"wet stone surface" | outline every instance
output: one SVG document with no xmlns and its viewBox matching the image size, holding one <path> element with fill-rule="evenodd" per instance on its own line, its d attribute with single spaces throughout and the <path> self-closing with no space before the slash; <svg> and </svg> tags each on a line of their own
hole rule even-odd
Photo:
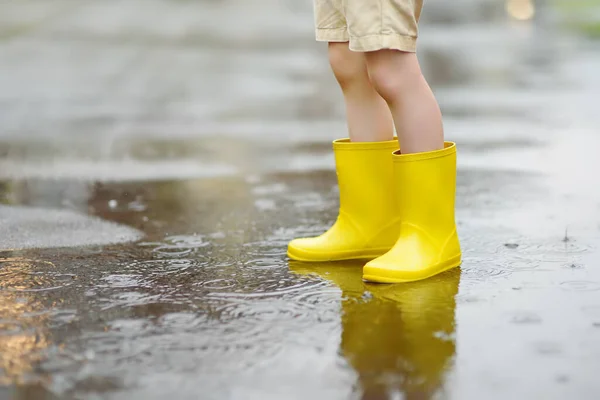
<svg viewBox="0 0 600 400">
<path fill-rule="evenodd" d="M 600 86 L 598 44 L 560 30 L 561 12 L 542 3 L 533 21 L 511 20 L 500 2 L 464 0 L 451 4 L 430 0 L 422 26 L 421 59 L 445 113 L 447 137 L 459 143 L 457 219 L 464 257 L 462 268 L 422 282 L 402 285 L 363 284 L 359 262 L 313 264 L 288 261 L 284 253 L 289 239 L 322 233 L 337 216 L 337 190 L 329 141 L 344 134 L 343 107 L 320 45 L 312 42 L 310 5 L 293 1 L 172 1 L 87 3 L 62 1 L 0 4 L 0 284 L 0 399 L 161 399 L 168 396 L 184 399 L 533 399 L 594 399 L 599 388 L 596 372 L 600 366 L 600 186 L 594 173 L 600 141 L 595 99 Z M 239 22 L 235 30 L 219 21 L 226 17 Z M 266 6 L 278 19 L 256 10 Z M 25 220 L 33 225 L 21 236 Z"/>
</svg>

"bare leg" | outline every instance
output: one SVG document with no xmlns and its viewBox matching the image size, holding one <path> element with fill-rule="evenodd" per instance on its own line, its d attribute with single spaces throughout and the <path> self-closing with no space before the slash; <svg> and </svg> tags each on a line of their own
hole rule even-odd
<svg viewBox="0 0 600 400">
<path fill-rule="evenodd" d="M 329 60 L 335 76 L 342 90 L 345 101 L 349 134 L 351 141 L 358 142 L 366 142 L 385 141 L 393 139 L 393 120 L 387 102 L 380 96 L 371 83 L 367 69 L 365 54 L 350 51 L 347 43 L 334 43 L 329 43 Z"/>
<path fill-rule="evenodd" d="M 364 53 L 371 82 L 379 94 L 385 99 L 391 111 L 400 143 L 400 147 L 403 154 L 430 151 L 443 148 L 444 138 L 441 114 L 438 104 L 430 88 L 422 74 L 416 54 L 392 50 L 379 50 L 379 51 Z"/>
</svg>

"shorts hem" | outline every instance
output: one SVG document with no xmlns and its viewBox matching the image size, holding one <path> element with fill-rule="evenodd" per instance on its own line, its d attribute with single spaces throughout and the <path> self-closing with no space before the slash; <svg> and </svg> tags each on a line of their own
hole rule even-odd
<svg viewBox="0 0 600 400">
<path fill-rule="evenodd" d="M 348 33 L 347 27 L 340 28 L 316 28 L 316 40 L 322 42 L 349 42 L 350 40 Z"/>
<path fill-rule="evenodd" d="M 412 36 L 408 36 L 390 33 L 391 34 L 380 34 L 357 37 L 350 37 L 349 44 L 350 50 L 358 52 L 370 52 L 385 49 L 391 49 L 406 52 L 416 52 L 417 44 L 417 37 Z"/>
</svg>

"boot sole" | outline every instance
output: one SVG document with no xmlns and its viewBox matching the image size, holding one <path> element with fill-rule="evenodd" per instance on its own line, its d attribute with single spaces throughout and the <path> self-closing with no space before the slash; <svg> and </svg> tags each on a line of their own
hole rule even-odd
<svg viewBox="0 0 600 400">
<path fill-rule="evenodd" d="M 384 249 L 374 249 L 367 251 L 354 251 L 333 253 L 325 255 L 303 251 L 298 252 L 288 249 L 287 254 L 288 257 L 293 260 L 307 262 L 328 262 L 333 261 L 356 260 L 371 260 L 381 256 L 389 251 L 389 247 Z"/>
<path fill-rule="evenodd" d="M 426 279 L 457 267 L 461 265 L 461 256 L 459 255 L 428 269 L 429 272 L 422 275 L 412 274 L 414 276 L 406 277 L 393 276 L 397 274 L 390 274 L 393 270 L 382 269 L 371 267 L 365 267 L 363 271 L 363 280 L 375 283 L 404 283 L 417 281 Z M 403 271 L 396 271 L 402 274 Z"/>
</svg>

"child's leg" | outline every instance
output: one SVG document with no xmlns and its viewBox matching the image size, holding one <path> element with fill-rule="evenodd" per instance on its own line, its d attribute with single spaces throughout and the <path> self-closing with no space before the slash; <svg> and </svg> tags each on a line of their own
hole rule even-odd
<svg viewBox="0 0 600 400">
<path fill-rule="evenodd" d="M 400 143 L 400 151 L 393 152 L 393 168 L 390 189 L 395 191 L 399 235 L 392 249 L 382 256 L 366 264 L 363 270 L 363 279 L 376 282 L 405 282 L 423 279 L 460 265 L 461 254 L 454 216 L 454 208 L 456 185 L 456 147 L 454 143 L 444 141 L 440 110 L 434 97 L 421 72 L 415 52 L 418 33 L 418 26 L 423 0 L 345 0 L 344 10 L 348 29 L 349 49 L 365 53 L 367 68 L 373 86 L 385 100 L 391 109 Z"/>
<path fill-rule="evenodd" d="M 438 104 L 430 88 L 422 74 L 416 54 L 412 52 L 404 52 L 396 50 L 379 50 L 365 53 L 366 61 L 371 81 L 378 93 L 385 99 L 391 110 L 395 124 L 401 148 L 403 154 L 443 149 L 444 139 L 441 114 Z"/>
<path fill-rule="evenodd" d="M 349 135 L 352 142 L 372 142 L 393 140 L 393 121 L 388 104 L 374 88 L 369 78 L 365 54 L 350 51 L 347 42 L 330 42 L 328 51 L 330 64 L 334 74 L 342 90 L 345 101 Z"/>
<path fill-rule="evenodd" d="M 333 143 L 340 194 L 340 210 L 338 218 L 331 228 L 321 235 L 316 237 L 293 239 L 288 246 L 288 256 L 292 259 L 303 261 L 326 261 L 350 259 L 371 259 L 383 254 L 393 247 L 399 233 L 399 228 L 395 198 L 390 187 L 393 176 L 392 153 L 398 149 L 398 143 L 393 138 L 393 119 L 387 103 L 374 88 L 369 78 L 365 54 L 350 51 L 348 42 L 350 38 L 345 13 L 347 0 L 315 0 L 316 37 L 318 41 L 328 42 L 329 60 L 335 76 L 342 90 L 345 102 L 350 140 L 346 139 L 337 140 Z"/>
</svg>

